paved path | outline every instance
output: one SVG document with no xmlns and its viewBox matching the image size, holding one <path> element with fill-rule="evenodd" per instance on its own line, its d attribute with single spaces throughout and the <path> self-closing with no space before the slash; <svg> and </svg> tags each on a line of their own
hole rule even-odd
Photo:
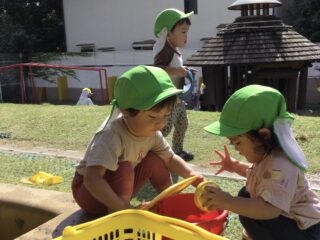
<svg viewBox="0 0 320 240">
<path fill-rule="evenodd" d="M 5 152 L 13 152 L 31 154 L 41 154 L 56 157 L 66 158 L 80 160 L 84 156 L 84 151 L 80 151 L 62 150 L 52 148 L 36 147 L 15 146 L 7 144 L 3 144 L 5 145 L 0 145 L 0 151 Z M 232 173 L 224 172 L 218 175 L 214 175 L 213 171 L 207 168 L 200 167 L 191 163 L 190 164 L 196 171 L 201 172 L 202 175 L 207 176 L 212 176 L 226 178 L 244 180 L 244 178 Z M 307 177 L 313 190 L 320 191 L 320 174 L 307 174 Z"/>
</svg>

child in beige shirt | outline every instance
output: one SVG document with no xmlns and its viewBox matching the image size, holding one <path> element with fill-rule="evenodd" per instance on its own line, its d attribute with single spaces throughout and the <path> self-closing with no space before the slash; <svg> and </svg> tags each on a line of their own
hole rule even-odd
<svg viewBox="0 0 320 240">
<path fill-rule="evenodd" d="M 110 116 L 102 125 L 93 138 L 83 159 L 77 167 L 72 184 L 73 197 L 80 207 L 88 213 L 100 215 L 133 207 L 130 202 L 140 188 L 149 180 L 158 193 L 169 187 L 172 183 L 171 171 L 184 178 L 199 175 L 199 183 L 203 178 L 186 164 L 183 159 L 174 153 L 160 131 L 164 126 L 181 90 L 174 87 L 168 74 L 162 68 L 142 66 L 137 66 L 124 73 L 116 82 L 114 93 L 115 97 Z"/>
</svg>

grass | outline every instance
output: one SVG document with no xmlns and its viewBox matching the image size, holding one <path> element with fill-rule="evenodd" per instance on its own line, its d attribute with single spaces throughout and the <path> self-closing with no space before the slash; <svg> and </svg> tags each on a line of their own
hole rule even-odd
<svg viewBox="0 0 320 240">
<path fill-rule="evenodd" d="M 14 185 L 20 184 L 21 179 L 27 179 L 32 176 L 39 171 L 44 171 L 51 174 L 61 176 L 64 180 L 61 184 L 46 186 L 42 184 L 26 185 L 27 186 L 50 190 L 61 191 L 66 192 L 70 192 L 70 184 L 72 180 L 74 173 L 75 166 L 78 162 L 75 160 L 60 158 L 50 157 L 41 155 L 29 154 L 24 154 L 8 153 L 0 152 L 0 158 L 3 174 L 0 175 L 0 182 L 5 183 L 16 184 Z"/>
<path fill-rule="evenodd" d="M 92 107 L 82 106 L 69 106 L 61 105 L 57 106 L 48 104 L 36 105 L 10 104 L 0 104 L 0 144 L 6 144 L 55 148 L 65 150 L 76 150 L 84 151 L 93 134 L 111 110 L 111 106 L 96 106 Z M 34 187 L 60 191 L 70 192 L 70 183 L 74 173 L 76 161 L 70 159 L 49 157 L 31 154 L 0 153 L 0 159 L 2 170 L 0 177 L 0 182 L 6 183 L 19 184 L 21 179 L 30 177 L 38 171 L 45 171 L 55 175 L 63 176 L 64 180 L 62 184 L 49 186 L 37 185 L 29 185 Z M 219 118 L 219 113 L 211 112 L 189 111 L 189 126 L 185 141 L 185 148 L 195 153 L 195 160 L 191 163 L 208 168 L 208 162 L 214 159 L 218 159 L 212 152 L 216 149 L 222 149 L 223 144 L 229 143 L 225 138 L 210 135 L 204 131 L 203 127 L 211 123 Z M 313 116 L 296 116 L 293 126 L 294 134 L 306 155 L 310 166 L 309 173 L 320 173 L 320 163 L 319 159 L 320 153 L 320 118 Z M 241 226 L 236 215 L 230 213 L 228 226 L 225 232 L 225 236 L 230 239 L 241 239 Z M 211 178 L 224 189 L 228 190 L 231 194 L 236 195 L 239 189 L 244 185 L 244 181 L 216 178 Z M 138 204 L 142 201 L 151 199 L 156 195 L 149 184 L 139 192 L 137 197 L 133 200 L 133 204 Z M 232 155 L 239 158 L 234 149 L 230 149 Z M 194 191 L 192 186 L 184 191 Z M 171 135 L 167 138 L 171 143 Z M 212 167 L 212 172 L 216 171 Z"/>
<path fill-rule="evenodd" d="M 0 143 L 10 143 L 19 145 L 40 146 L 63 149 L 84 151 L 90 139 L 111 110 L 111 106 L 96 106 L 92 107 L 84 106 L 72 106 L 43 104 L 41 105 L 7 104 L 0 104 Z M 188 111 L 189 121 L 189 126 L 185 140 L 185 148 L 192 151 L 197 158 L 192 162 L 198 165 L 207 167 L 210 160 L 218 158 L 212 153 L 216 149 L 222 149 L 223 144 L 229 144 L 226 138 L 214 136 L 204 131 L 203 127 L 218 119 L 220 113 L 214 112 Z M 320 153 L 320 117 L 310 116 L 297 116 L 293 124 L 293 132 L 306 155 L 310 166 L 309 173 L 320 173 L 320 163 L 319 159 Z M 236 153 L 231 146 L 230 150 L 234 157 L 241 158 Z M 171 143 L 171 134 L 168 139 Z"/>
</svg>

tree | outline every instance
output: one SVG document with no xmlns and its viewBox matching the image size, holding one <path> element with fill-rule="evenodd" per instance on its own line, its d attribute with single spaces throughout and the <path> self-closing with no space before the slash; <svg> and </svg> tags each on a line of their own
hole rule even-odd
<svg viewBox="0 0 320 240">
<path fill-rule="evenodd" d="M 294 27 L 296 31 L 297 31 L 304 36 L 313 42 L 320 42 L 320 0 L 285 0 L 283 5 L 281 11 L 282 18 L 285 23 Z"/>
<path fill-rule="evenodd" d="M 62 0 L 16 0 L 12 1 L 9 0 L 1 2 L 0 6 L 0 24 L 2 24 L 0 32 L 1 36 L 0 42 L 1 42 L 0 48 L 1 52 L 14 52 L 18 53 L 22 52 L 60 52 L 65 51 L 65 36 L 63 19 Z M 6 39 L 2 37 L 5 35 L 10 41 L 6 43 Z M 27 47 L 29 51 L 26 51 Z"/>
<path fill-rule="evenodd" d="M 3 14 L 1 15 L 0 16 L 0 53 L 16 53 L 29 54 L 32 49 L 32 43 L 35 39 L 35 36 L 27 34 L 23 27 L 19 24 L 14 23 L 9 15 Z"/>
</svg>

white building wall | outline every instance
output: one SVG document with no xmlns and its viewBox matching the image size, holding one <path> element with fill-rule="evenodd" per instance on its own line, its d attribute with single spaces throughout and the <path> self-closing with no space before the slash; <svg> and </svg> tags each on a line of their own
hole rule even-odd
<svg viewBox="0 0 320 240">
<path fill-rule="evenodd" d="M 184 0 L 178 0 L 79 0 L 63 0 L 65 28 L 66 32 L 67 52 L 79 52 L 80 48 L 76 46 L 77 44 L 90 43 L 94 43 L 96 48 L 114 47 L 116 51 L 110 52 L 105 52 L 97 51 L 92 53 L 92 56 L 80 57 L 82 56 L 64 57 L 58 61 L 50 62 L 54 64 L 103 67 L 106 68 L 108 76 L 119 76 L 124 72 L 132 67 L 140 64 L 147 65 L 153 65 L 152 50 L 133 50 L 132 45 L 133 42 L 151 39 L 155 39 L 153 32 L 154 21 L 158 13 L 167 8 L 177 8 L 184 12 Z M 188 43 L 186 48 L 181 49 L 184 61 L 189 57 L 198 49 L 202 46 L 201 38 L 215 36 L 217 32 L 216 27 L 222 23 L 232 23 L 236 17 L 240 15 L 240 11 L 231 11 L 227 9 L 235 0 L 198 0 L 198 13 L 190 18 L 192 24 L 188 36 Z M 75 70 L 76 79 L 68 76 L 68 88 L 79 88 L 88 87 L 96 89 L 100 87 L 98 72 L 91 71 Z M 50 82 L 37 79 L 37 87 L 52 88 L 57 88 L 57 82 Z M 199 68 L 196 78 L 201 77 L 201 69 Z"/>
<path fill-rule="evenodd" d="M 184 1 L 180 0 L 89 0 L 63 0 L 64 8 L 64 14 L 66 31 L 67 49 L 69 52 L 80 51 L 76 44 L 87 43 L 94 43 L 96 48 L 107 47 L 115 47 L 116 50 L 132 50 L 132 42 L 150 39 L 155 39 L 153 32 L 153 27 L 155 19 L 158 13 L 164 9 L 173 7 L 184 11 Z M 236 17 L 240 15 L 240 11 L 233 11 L 226 9 L 236 0 L 198 0 L 198 14 L 191 17 L 191 21 L 192 25 L 189 32 L 187 48 L 197 48 L 201 46 L 200 38 L 207 37 L 216 36 L 216 26 L 222 23 L 232 23 Z"/>
<path fill-rule="evenodd" d="M 148 50 L 129 50 L 125 51 L 101 52 L 95 52 L 87 56 L 81 56 L 63 57 L 59 60 L 50 62 L 52 64 L 64 65 L 68 66 L 73 65 L 82 66 L 101 67 L 106 69 L 108 77 L 113 76 L 120 76 L 120 75 L 134 66 L 139 65 L 153 65 L 153 60 L 152 51 Z M 84 88 L 82 87 L 99 88 L 100 86 L 99 77 L 99 73 L 95 71 L 79 70 L 74 70 L 76 78 L 68 76 L 68 87 L 73 88 Z M 40 79 L 36 78 L 37 87 L 42 87 L 57 88 L 57 81 L 52 82 L 44 81 Z M 197 49 L 182 49 L 183 60 L 189 58 Z M 197 78 L 202 77 L 201 68 L 195 68 L 198 70 L 196 74 Z"/>
</svg>

